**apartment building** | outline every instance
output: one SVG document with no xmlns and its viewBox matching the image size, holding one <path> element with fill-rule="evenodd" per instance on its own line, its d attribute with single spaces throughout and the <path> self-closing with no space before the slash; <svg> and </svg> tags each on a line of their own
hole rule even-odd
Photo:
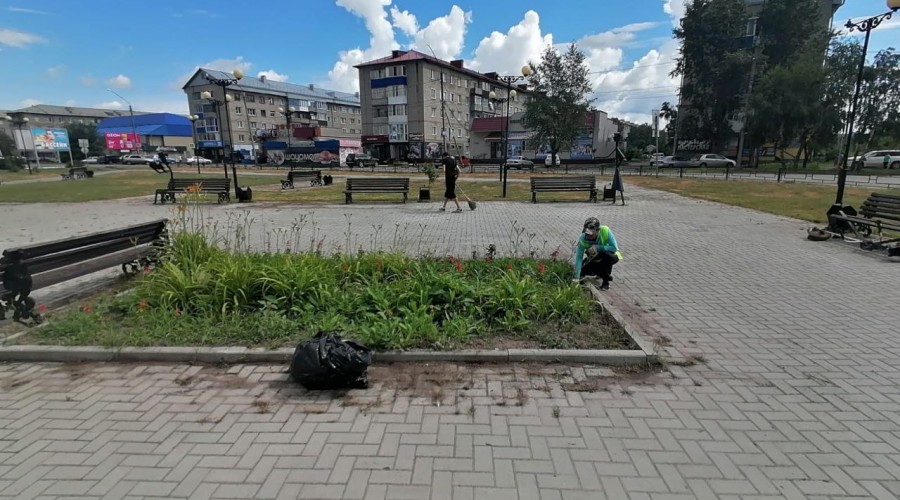
<svg viewBox="0 0 900 500">
<path fill-rule="evenodd" d="M 245 157 L 253 158 L 260 149 L 283 149 L 293 141 L 324 140 L 328 139 L 339 140 L 342 148 L 359 149 L 362 130 L 359 101 L 359 95 L 318 88 L 314 85 L 301 85 L 269 80 L 265 76 L 255 77 L 246 76 L 226 89 L 231 100 L 220 106 L 200 97 L 204 91 L 210 92 L 215 101 L 226 102 L 222 88 L 209 82 L 204 75 L 219 79 L 234 78 L 230 74 L 215 70 L 200 68 L 183 87 L 191 114 L 200 117 L 195 123 L 196 147 L 209 156 L 221 157 L 231 146 L 229 140 L 234 140 L 233 149 L 244 153 Z M 289 110 L 292 106 L 294 110 L 290 117 L 280 110 Z"/>
<path fill-rule="evenodd" d="M 18 109 L 0 112 L 0 115 L 7 115 L 20 122 L 23 118 L 28 118 L 28 127 L 45 128 L 64 128 L 68 125 L 77 124 L 84 124 L 97 125 L 102 121 L 108 118 L 129 117 L 129 110 L 116 110 L 44 104 L 40 104 Z M 13 136 L 12 130 L 17 127 L 10 121 L 0 119 L 0 128 L 11 137 Z M 143 115 L 149 113 L 140 111 L 134 111 L 134 115 Z"/>
<path fill-rule="evenodd" d="M 358 65 L 362 124 L 362 145 L 366 151 L 382 160 L 413 160 L 438 157 L 444 149 L 454 155 L 469 155 L 470 125 L 473 118 L 500 116 L 506 111 L 500 100 L 507 97 L 507 86 L 498 80 L 496 73 L 484 74 L 465 68 L 462 60 L 444 61 L 414 50 L 407 51 L 395 50 L 389 56 Z M 518 95 L 510 104 L 510 115 L 523 111 L 527 92 L 517 87 Z M 498 101 L 492 101 L 488 96 L 493 91 Z"/>
</svg>

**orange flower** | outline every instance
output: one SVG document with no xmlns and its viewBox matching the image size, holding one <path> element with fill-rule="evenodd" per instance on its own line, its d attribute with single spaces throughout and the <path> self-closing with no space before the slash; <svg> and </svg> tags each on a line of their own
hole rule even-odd
<svg viewBox="0 0 900 500">
<path fill-rule="evenodd" d="M 380 256 L 378 260 L 377 267 L 378 271 L 382 271 L 383 269 L 383 261 L 381 257 Z"/>
<path fill-rule="evenodd" d="M 143 268 L 143 272 L 144 274 L 148 274 L 151 273 L 152 270 L 150 266 L 149 265 L 145 265 Z"/>
<path fill-rule="evenodd" d="M 546 268 L 544 262 L 540 262 L 538 266 L 538 271 L 541 275 L 542 274 L 545 272 Z"/>
<path fill-rule="evenodd" d="M 43 304 L 40 304 L 36 307 L 38 311 L 42 313 L 47 311 L 48 309 L 48 307 L 47 306 Z"/>
<path fill-rule="evenodd" d="M 176 316 L 180 316 L 182 315 L 182 311 L 180 309 L 176 308 L 174 311 L 174 315 Z"/>
<path fill-rule="evenodd" d="M 149 307 L 148 303 L 146 299 L 141 299 L 137 305 L 137 308 L 142 311 L 148 309 Z"/>
<path fill-rule="evenodd" d="M 512 270 L 513 268 L 513 263 L 510 261 L 507 266 L 507 270 Z"/>
<path fill-rule="evenodd" d="M 83 304 L 81 308 L 81 312 L 86 313 L 92 313 L 94 310 L 91 304 Z"/>
<path fill-rule="evenodd" d="M 348 264 L 343 262 L 341 266 L 344 272 L 348 272 L 350 268 Z"/>
<path fill-rule="evenodd" d="M 462 273 L 464 270 L 464 266 L 461 260 L 457 260 L 454 262 L 456 269 L 456 270 L 458 273 Z"/>
</svg>

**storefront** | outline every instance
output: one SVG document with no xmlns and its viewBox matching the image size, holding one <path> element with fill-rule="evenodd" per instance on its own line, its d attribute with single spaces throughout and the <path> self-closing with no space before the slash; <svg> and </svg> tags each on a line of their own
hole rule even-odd
<svg viewBox="0 0 900 500">
<path fill-rule="evenodd" d="M 358 154 L 362 153 L 362 141 L 355 139 L 338 139 L 339 145 L 340 164 L 346 167 L 346 159 L 349 154 Z"/>
<path fill-rule="evenodd" d="M 374 158 L 380 161 L 387 161 L 391 158 L 391 154 L 389 136 L 385 135 L 368 135 L 366 136 L 362 136 L 361 141 L 362 148 L 364 152 L 370 155 Z"/>
</svg>

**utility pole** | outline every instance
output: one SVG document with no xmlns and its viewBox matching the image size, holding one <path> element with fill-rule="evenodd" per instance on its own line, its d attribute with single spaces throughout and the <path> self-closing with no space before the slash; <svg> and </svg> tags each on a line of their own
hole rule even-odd
<svg viewBox="0 0 900 500">
<path fill-rule="evenodd" d="M 132 132 L 132 140 L 138 140 L 138 136 L 137 136 L 135 123 L 133 110 L 132 105 L 129 101 L 116 92 L 109 88 L 107 90 L 120 98 L 127 103 L 130 115 Z"/>
</svg>

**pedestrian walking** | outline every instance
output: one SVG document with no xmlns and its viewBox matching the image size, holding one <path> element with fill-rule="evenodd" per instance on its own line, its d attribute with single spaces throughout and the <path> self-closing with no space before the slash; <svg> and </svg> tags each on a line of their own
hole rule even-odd
<svg viewBox="0 0 900 500">
<path fill-rule="evenodd" d="M 442 163 L 444 171 L 445 185 L 444 201 L 439 211 L 445 211 L 447 203 L 452 200 L 456 206 L 456 210 L 452 213 L 461 213 L 462 211 L 456 195 L 456 184 L 460 171 L 457 160 L 445 152 L 442 158 Z"/>
</svg>

